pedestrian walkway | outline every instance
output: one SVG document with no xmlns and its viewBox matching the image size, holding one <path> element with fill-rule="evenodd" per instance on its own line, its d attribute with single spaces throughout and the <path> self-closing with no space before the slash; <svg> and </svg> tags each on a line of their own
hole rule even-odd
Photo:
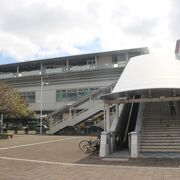
<svg viewBox="0 0 180 180">
<path fill-rule="evenodd" d="M 83 139 L 89 139 L 90 137 L 51 136 L 42 136 L 38 135 L 30 136 L 28 135 L 16 136 L 12 139 L 8 140 L 0 140 L 0 180 L 10 179 L 17 180 L 30 180 L 34 179 L 39 180 L 58 180 L 56 179 L 65 180 L 129 180 L 180 180 L 180 159 L 176 158 L 162 159 L 149 158 L 131 159 L 131 158 L 124 161 L 118 160 L 120 161 L 102 160 L 97 154 L 89 155 L 85 154 L 79 150 L 78 143 Z"/>
</svg>

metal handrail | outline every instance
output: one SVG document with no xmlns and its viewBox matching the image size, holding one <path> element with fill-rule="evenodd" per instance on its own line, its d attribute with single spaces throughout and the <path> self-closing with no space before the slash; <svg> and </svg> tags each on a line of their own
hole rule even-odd
<svg viewBox="0 0 180 180">
<path fill-rule="evenodd" d="M 90 97 L 94 96 L 98 96 L 99 94 L 100 92 L 100 94 L 108 89 L 113 87 L 114 85 L 115 87 L 116 82 L 112 84 L 111 85 L 104 88 L 101 88 L 95 91 L 94 91 L 86 96 L 83 97 L 78 100 L 70 105 L 66 105 L 61 108 L 60 109 L 55 111 L 48 115 L 48 117 L 50 117 L 56 114 L 69 108 L 76 107 L 88 101 Z"/>
<path fill-rule="evenodd" d="M 72 116 L 74 118 L 87 111 L 89 109 L 84 108 L 86 109 L 84 109 L 76 114 Z"/>
<path fill-rule="evenodd" d="M 48 115 L 48 117 L 52 119 L 51 122 L 51 128 L 53 128 L 53 129 L 59 126 L 59 124 L 60 124 L 65 121 L 69 119 L 70 118 L 65 118 L 64 120 L 64 118 L 56 120 L 51 117 L 55 116 L 57 113 L 61 113 L 65 111 L 70 109 L 70 108 L 74 109 L 72 108 L 77 108 L 78 106 L 83 104 L 84 103 L 88 102 L 90 99 L 90 97 L 94 97 L 92 98 L 98 97 L 98 95 L 103 94 L 101 93 L 108 91 L 106 90 L 110 90 L 115 86 L 116 82 L 112 84 L 111 85 L 104 88 L 99 89 L 95 91 L 94 91 L 86 96 L 84 97 L 83 97 L 72 104 L 70 105 L 66 105 L 61 108 L 58 110 Z M 85 108 L 83 109 L 79 112 L 73 115 L 72 115 L 70 119 L 72 119 L 76 118 L 80 115 L 89 110 L 90 109 Z"/>
<path fill-rule="evenodd" d="M 133 103 L 131 103 L 131 106 L 128 118 L 128 120 L 126 128 L 125 135 L 123 141 L 124 143 L 126 140 L 127 136 L 130 122 L 132 112 L 133 108 Z M 134 97 L 133 98 L 134 100 Z"/>
<path fill-rule="evenodd" d="M 51 125 L 56 126 L 62 122 L 68 120 L 67 118 L 65 119 L 60 119 L 54 122 L 51 123 L 53 124 Z M 71 117 L 74 118 L 75 118 L 85 112 L 89 110 L 86 108 L 76 114 Z M 99 105 L 99 104 L 98 103 L 98 105 Z"/>
</svg>

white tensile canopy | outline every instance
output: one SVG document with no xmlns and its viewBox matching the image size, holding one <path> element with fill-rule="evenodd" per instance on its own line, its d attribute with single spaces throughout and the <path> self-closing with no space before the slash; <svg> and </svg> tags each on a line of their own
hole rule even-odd
<svg viewBox="0 0 180 180">
<path fill-rule="evenodd" d="M 155 89 L 180 89 L 180 61 L 175 59 L 175 55 L 169 56 L 162 57 L 155 55 L 147 54 L 149 55 L 144 55 L 132 58 L 127 65 L 125 69 L 119 79 L 111 94 L 113 95 L 114 94 L 118 93 L 119 95 L 126 92 L 133 91 Z"/>
</svg>

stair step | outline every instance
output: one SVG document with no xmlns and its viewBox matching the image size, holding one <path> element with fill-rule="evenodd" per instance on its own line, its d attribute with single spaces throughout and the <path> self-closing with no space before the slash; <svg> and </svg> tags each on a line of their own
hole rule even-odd
<svg viewBox="0 0 180 180">
<path fill-rule="evenodd" d="M 155 129 L 144 129 L 143 128 L 142 133 L 147 132 L 168 132 L 166 131 L 173 132 L 179 132 L 180 130 L 180 128 L 161 128 L 157 129 L 153 128 Z"/>
<path fill-rule="evenodd" d="M 175 130 L 177 131 L 173 130 L 172 131 L 168 130 L 164 131 L 159 129 L 159 131 L 156 130 L 152 131 L 148 131 L 142 130 L 142 135 L 152 134 L 150 133 L 155 134 L 168 134 L 166 135 L 176 134 L 180 136 L 180 130 Z"/>
<path fill-rule="evenodd" d="M 174 118 L 170 117 L 166 118 L 168 117 L 164 118 L 166 117 L 156 118 L 151 117 L 151 118 L 144 117 L 143 119 L 144 121 L 142 122 L 154 122 L 163 121 L 161 122 L 169 121 L 173 121 L 171 122 L 176 121 L 180 121 L 179 119 L 180 117 L 176 118 L 178 117 Z"/>
<path fill-rule="evenodd" d="M 144 140 L 148 141 L 153 140 L 154 141 L 158 140 L 156 141 L 163 140 L 172 140 L 174 141 L 177 140 L 175 141 L 180 140 L 180 137 L 174 136 L 176 137 L 170 136 L 158 136 L 160 137 L 156 136 L 150 136 L 152 137 L 148 136 L 145 136 L 147 137 L 142 137 L 142 141 L 146 141 Z"/>
<path fill-rule="evenodd" d="M 143 136 L 141 140 L 143 140 L 143 141 L 148 139 L 151 140 L 149 139 L 153 140 L 157 140 L 155 139 L 159 140 L 164 138 L 165 140 L 165 138 L 173 140 L 177 140 L 180 139 L 180 137 L 178 136 L 169 136 L 163 135 L 165 136 Z"/>
<path fill-rule="evenodd" d="M 180 142 L 174 142 L 170 141 L 172 142 L 141 142 L 141 147 L 148 146 L 148 147 L 153 145 L 154 146 L 169 146 L 167 147 L 172 146 L 179 146 L 180 148 Z"/>
<path fill-rule="evenodd" d="M 158 124 L 156 125 L 167 124 L 173 124 L 171 125 L 176 124 L 180 124 L 180 123 L 179 119 L 178 121 L 159 121 L 151 122 L 153 121 L 149 122 L 143 122 L 143 125 L 147 125 L 156 124 L 154 125 Z"/>
<path fill-rule="evenodd" d="M 141 146 L 142 149 L 173 149 L 171 150 L 175 149 L 179 149 L 180 151 L 180 145 L 176 145 L 168 146 L 170 145 L 164 146 L 166 145 L 162 146 L 164 145 L 160 146 L 154 146 L 151 145 L 147 146 Z"/>
<path fill-rule="evenodd" d="M 142 130 L 153 130 L 166 129 L 166 130 L 169 129 L 180 129 L 180 127 L 178 126 L 153 126 L 149 127 L 143 127 Z"/>
<path fill-rule="evenodd" d="M 176 127 L 180 127 L 180 122 L 176 123 L 155 123 L 147 124 L 143 124 L 143 127 L 170 127 L 168 126 Z"/>
<path fill-rule="evenodd" d="M 171 120 L 162 120 L 150 121 L 152 120 L 148 121 L 143 121 L 143 124 L 158 124 L 161 123 L 159 124 L 168 123 L 180 123 L 180 122 L 179 118 L 178 120 L 173 120 L 169 119 Z"/>
<path fill-rule="evenodd" d="M 164 135 L 163 136 L 157 135 L 155 136 L 144 136 L 143 135 L 142 140 L 149 139 L 160 139 L 164 138 L 165 140 L 165 138 L 170 139 L 180 139 L 180 137 L 178 136 L 172 136 L 174 135 L 170 136 Z"/>
<path fill-rule="evenodd" d="M 168 117 L 170 118 L 163 118 L 165 117 L 157 118 L 152 118 L 154 117 L 149 118 L 143 117 L 143 121 L 144 123 L 149 122 L 167 122 L 172 121 L 170 122 L 176 121 L 180 121 L 180 117 L 176 118 Z"/>
<path fill-rule="evenodd" d="M 160 113 L 155 113 L 147 114 L 143 113 L 143 117 L 152 118 L 152 117 L 155 118 L 162 118 L 162 117 L 166 119 L 167 118 L 175 118 L 180 117 L 180 115 L 179 114 L 174 116 L 170 116 L 172 115 L 169 113 L 164 113 L 158 114 Z"/>
<path fill-rule="evenodd" d="M 163 130 L 170 130 L 168 131 L 174 130 L 178 130 L 176 131 L 180 130 L 180 127 L 176 126 L 177 127 L 173 126 L 175 127 L 167 126 L 161 127 L 155 126 L 157 127 L 143 127 L 143 129 L 141 130 L 145 131 L 154 130 L 152 131 Z"/>
<path fill-rule="evenodd" d="M 162 143 L 165 138 L 165 136 L 163 140 L 161 137 L 157 137 L 155 138 L 145 138 L 141 139 L 141 142 L 148 142 L 146 143 L 151 142 L 157 142 L 155 141 L 160 142 L 162 141 Z M 180 138 L 172 137 L 168 138 L 167 137 L 167 141 L 173 141 L 173 142 L 177 141 L 177 143 L 180 139 Z M 165 142 L 165 141 L 164 140 L 164 142 Z"/>
<path fill-rule="evenodd" d="M 180 136 L 180 131 L 179 133 L 180 129 L 176 130 L 164 129 L 159 129 L 159 131 L 157 130 L 142 130 L 143 135 L 146 134 L 159 134 L 157 133 L 166 134 L 179 134 Z"/>
<path fill-rule="evenodd" d="M 176 140 L 178 139 L 172 139 L 174 140 L 168 139 L 167 141 L 163 141 L 160 139 L 155 140 L 151 139 L 145 140 L 144 138 L 141 142 L 141 144 L 146 144 L 144 143 L 151 144 L 156 143 L 154 144 L 159 143 L 159 144 L 164 143 L 170 143 L 168 144 L 173 143 L 178 143 L 176 144 L 180 143 L 180 139 Z"/>
<path fill-rule="evenodd" d="M 158 152 L 156 153 L 161 152 L 180 152 L 180 149 L 140 149 L 140 152 L 147 152 L 145 153 L 152 152 Z"/>
<path fill-rule="evenodd" d="M 145 124 L 142 126 L 146 128 L 151 127 L 179 127 L 180 129 L 180 123 L 176 124 L 162 123 L 164 124 Z"/>
<path fill-rule="evenodd" d="M 169 105 L 168 103 L 149 103 L 151 104 L 146 104 L 145 109 L 143 113 L 143 123 L 142 127 L 141 140 L 140 151 L 143 152 L 180 152 L 180 116 L 178 115 L 171 117 Z"/>
<path fill-rule="evenodd" d="M 144 134 L 143 133 L 142 138 L 150 137 L 148 138 L 158 138 L 167 137 L 165 138 L 171 137 L 172 138 L 173 137 L 180 138 L 180 135 L 178 134 L 179 135 L 175 134 Z"/>
</svg>

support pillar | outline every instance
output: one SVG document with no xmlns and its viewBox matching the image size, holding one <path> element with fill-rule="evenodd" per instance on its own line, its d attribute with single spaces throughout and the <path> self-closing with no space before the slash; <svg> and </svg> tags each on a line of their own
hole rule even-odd
<svg viewBox="0 0 180 180">
<path fill-rule="evenodd" d="M 104 111 L 104 128 L 105 126 L 104 132 L 101 133 L 101 137 L 100 152 L 100 157 L 104 157 L 111 153 L 110 149 L 111 147 L 111 141 L 110 136 L 111 138 L 110 129 L 110 111 L 109 104 L 105 104 Z"/>
<path fill-rule="evenodd" d="M 115 117 L 118 121 L 119 119 L 119 104 L 116 104 L 115 107 Z"/>
<path fill-rule="evenodd" d="M 18 77 L 19 75 L 19 66 L 17 66 L 17 72 L 16 73 Z"/>
<path fill-rule="evenodd" d="M 97 64 L 97 56 L 95 56 L 95 68 L 96 70 L 98 65 Z"/>
<path fill-rule="evenodd" d="M 102 132 L 101 134 L 101 138 L 100 151 L 100 155 L 99 153 L 100 157 L 105 157 L 110 154 L 110 133 L 106 132 Z"/>
<path fill-rule="evenodd" d="M 69 111 L 70 117 L 72 117 L 72 108 L 70 106 Z"/>
<path fill-rule="evenodd" d="M 136 132 L 133 132 L 129 133 L 129 146 L 131 158 L 137 158 L 138 156 L 138 133 Z"/>
<path fill-rule="evenodd" d="M 67 73 L 69 70 L 69 59 L 67 59 L 66 64 Z"/>
</svg>

